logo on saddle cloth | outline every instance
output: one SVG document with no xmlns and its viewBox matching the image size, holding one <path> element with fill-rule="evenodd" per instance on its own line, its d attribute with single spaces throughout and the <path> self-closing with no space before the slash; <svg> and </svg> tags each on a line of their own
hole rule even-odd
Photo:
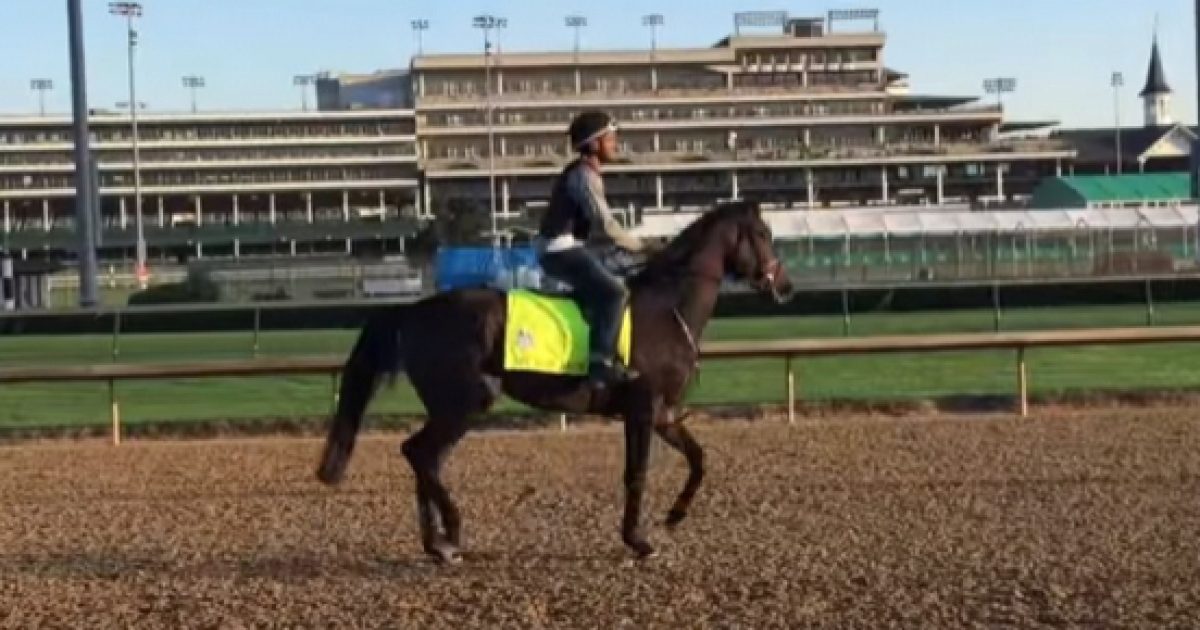
<svg viewBox="0 0 1200 630">
<path fill-rule="evenodd" d="M 505 353 L 504 366 L 506 370 L 568 375 L 582 375 L 587 373 L 590 329 L 576 303 L 569 298 L 548 296 L 525 290 L 512 290 L 507 295 L 507 316 L 505 334 Z M 618 344 L 618 357 L 628 365 L 631 346 L 631 319 L 628 307 L 624 314 Z"/>
</svg>

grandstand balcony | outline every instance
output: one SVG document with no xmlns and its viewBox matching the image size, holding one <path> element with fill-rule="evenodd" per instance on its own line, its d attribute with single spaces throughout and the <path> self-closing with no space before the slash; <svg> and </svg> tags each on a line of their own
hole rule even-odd
<svg viewBox="0 0 1200 630">
<path fill-rule="evenodd" d="M 507 92 L 492 95 L 491 101 L 499 107 L 536 107 L 553 106 L 574 107 L 619 104 L 695 103 L 739 102 L 772 99 L 790 101 L 810 99 L 833 100 L 887 95 L 877 80 L 847 85 L 812 86 L 798 89 L 794 86 L 752 86 L 724 87 L 701 85 L 653 89 L 633 83 L 624 88 L 584 89 L 576 92 L 574 88 L 562 85 L 545 90 L 526 92 Z M 464 95 L 432 94 L 418 98 L 417 111 L 458 110 L 478 107 L 484 103 L 483 90 Z"/>
<path fill-rule="evenodd" d="M 683 151 L 625 152 L 618 163 L 609 166 L 607 170 L 614 173 L 641 171 L 645 172 L 786 167 L 823 167 L 857 165 L 916 164 L 973 161 L 1002 161 L 1018 159 L 1067 159 L 1075 154 L 1064 144 L 1056 141 L 1035 139 L 977 143 L 903 144 L 876 146 L 749 149 L 733 151 L 708 149 L 703 147 Z M 495 161 L 497 173 L 505 175 L 544 174 L 561 170 L 571 158 L 563 146 L 562 150 L 522 156 L 496 156 Z M 436 177 L 472 177 L 488 170 L 490 162 L 486 156 L 478 154 L 466 157 L 426 158 L 424 165 L 429 175 Z"/>
<path fill-rule="evenodd" d="M 144 145 L 159 143 L 165 146 L 239 146 L 276 143 L 317 143 L 343 141 L 412 141 L 415 133 L 415 120 L 412 110 L 373 110 L 368 112 L 211 112 L 193 114 L 147 113 L 139 116 L 139 141 Z M 70 150 L 73 133 L 70 119 L 65 117 L 0 116 L 0 151 Z M 130 120 L 125 113 L 93 114 L 90 118 L 92 148 L 125 148 L 131 137 Z"/>
<path fill-rule="evenodd" d="M 886 112 L 882 102 L 864 101 L 846 104 L 854 106 L 833 108 L 802 105 L 739 107 L 734 106 L 700 107 L 684 111 L 677 108 L 640 109 L 622 108 L 612 109 L 611 113 L 619 120 L 622 128 L 629 131 L 660 131 L 691 128 L 799 127 L 841 125 L 966 123 L 987 124 L 999 123 L 1002 119 L 1002 110 L 995 106 L 970 106 L 897 113 Z M 564 111 L 523 113 L 498 112 L 492 127 L 493 132 L 508 134 L 559 133 L 569 124 L 573 112 Z M 422 126 L 422 136 L 475 136 L 487 134 L 488 130 L 483 112 L 464 115 L 428 116 Z"/>
<path fill-rule="evenodd" d="M 178 167 L 195 168 L 253 165 L 268 166 L 283 166 L 332 163 L 352 163 L 372 160 L 399 162 L 414 161 L 417 156 L 415 144 L 374 143 L 349 145 L 340 143 L 319 148 L 286 146 L 245 148 L 199 148 L 191 147 L 174 149 L 140 146 L 140 166 L 145 169 Z M 72 152 L 64 150 L 29 152 L 0 151 L 0 173 L 17 173 L 29 171 L 60 171 L 73 169 L 74 157 Z M 131 169 L 131 150 L 116 150 L 107 149 L 95 151 L 101 170 Z"/>
<path fill-rule="evenodd" d="M 417 230 L 417 222 L 409 216 L 386 221 L 374 220 L 327 221 L 310 223 L 299 222 L 222 224 L 159 226 L 149 223 L 143 228 L 148 247 L 159 248 L 193 246 L 197 243 L 208 244 L 227 244 L 237 240 L 244 245 L 282 243 L 292 241 L 305 242 L 371 238 L 402 238 L 412 236 Z M 72 250 L 77 246 L 78 236 L 71 223 L 62 222 L 52 230 L 34 229 L 21 229 L 0 235 L 0 245 L 9 251 L 30 250 Z M 99 246 L 105 249 L 126 249 L 135 247 L 136 233 L 131 226 L 124 229 L 114 227 L 101 230 Z"/>
</svg>

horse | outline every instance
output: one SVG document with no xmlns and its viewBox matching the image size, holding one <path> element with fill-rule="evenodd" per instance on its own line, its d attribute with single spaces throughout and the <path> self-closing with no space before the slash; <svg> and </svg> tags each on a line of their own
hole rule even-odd
<svg viewBox="0 0 1200 630">
<path fill-rule="evenodd" d="M 379 386 L 405 373 L 428 413 L 424 425 L 404 441 L 401 450 L 415 474 L 420 537 L 424 551 L 438 562 L 459 562 L 462 520 L 459 511 L 439 476 L 444 458 L 469 429 L 471 419 L 487 412 L 501 393 L 536 409 L 623 418 L 625 437 L 623 543 L 640 559 L 656 553 L 641 529 L 641 510 L 652 435 L 656 434 L 685 458 L 690 470 L 684 486 L 667 515 L 666 524 L 673 528 L 684 520 L 705 474 L 703 450 L 676 414 L 699 363 L 698 341 L 712 315 L 723 279 L 730 275 L 783 304 L 793 293 L 793 285 L 773 249 L 772 234 L 757 205 L 744 201 L 716 207 L 693 222 L 628 280 L 632 326 L 631 364 L 639 375 L 634 381 L 596 388 L 582 377 L 508 371 L 504 368 L 506 293 L 490 288 L 462 289 L 441 293 L 411 304 L 388 307 L 369 316 L 345 364 L 338 404 L 330 424 L 316 478 L 333 486 L 343 479 L 367 406 Z"/>
</svg>

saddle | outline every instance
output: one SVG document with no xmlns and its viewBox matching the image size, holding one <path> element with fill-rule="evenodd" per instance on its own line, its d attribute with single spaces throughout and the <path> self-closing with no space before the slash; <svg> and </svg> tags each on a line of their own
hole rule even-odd
<svg viewBox="0 0 1200 630">
<path fill-rule="evenodd" d="M 585 375 L 588 369 L 590 327 L 570 291 L 536 291 L 521 289 L 506 293 L 507 307 L 504 348 L 504 369 L 508 371 L 529 372 L 562 375 Z M 632 322 L 629 308 L 625 309 L 618 342 L 618 358 L 627 365 L 631 356 L 632 334 Z"/>
</svg>

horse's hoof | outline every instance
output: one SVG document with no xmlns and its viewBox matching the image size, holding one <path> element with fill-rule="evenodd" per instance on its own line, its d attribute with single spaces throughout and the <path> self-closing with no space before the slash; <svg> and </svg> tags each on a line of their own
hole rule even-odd
<svg viewBox="0 0 1200 630">
<path fill-rule="evenodd" d="M 462 562 L 461 554 L 458 548 L 448 543 L 443 542 L 430 547 L 426 551 L 436 563 L 447 565 L 455 565 Z"/>
<path fill-rule="evenodd" d="M 344 478 L 344 466 L 341 466 L 336 463 L 327 461 L 322 463 L 317 471 L 316 476 L 319 481 L 330 486 L 335 486 L 341 483 Z"/>
<path fill-rule="evenodd" d="M 344 478 L 348 462 L 348 454 L 345 448 L 336 444 L 327 444 L 316 473 L 317 479 L 327 485 L 333 486 L 341 483 Z"/>
<path fill-rule="evenodd" d="M 657 551 L 646 541 L 639 539 L 634 540 L 625 540 L 626 544 L 630 549 L 638 560 L 643 560 L 651 558 L 657 555 Z"/>
</svg>

